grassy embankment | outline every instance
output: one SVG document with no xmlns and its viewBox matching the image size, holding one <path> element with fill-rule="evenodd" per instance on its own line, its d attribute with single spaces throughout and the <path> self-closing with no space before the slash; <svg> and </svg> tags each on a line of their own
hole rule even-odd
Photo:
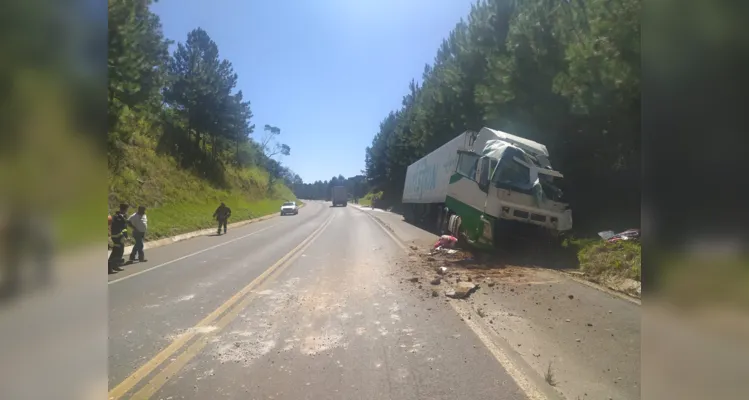
<svg viewBox="0 0 749 400">
<path fill-rule="evenodd" d="M 570 238 L 564 241 L 563 247 L 572 246 L 576 251 L 580 269 L 590 281 L 603 283 L 613 280 L 629 279 L 641 281 L 641 246 L 640 242 L 621 241 L 613 243 L 605 242 L 599 238 L 587 239 Z"/>
<path fill-rule="evenodd" d="M 373 197 L 376 196 L 382 197 L 382 192 L 369 192 L 371 193 L 367 193 L 364 197 L 359 199 L 359 205 L 370 207 L 372 202 Z"/>
<path fill-rule="evenodd" d="M 131 205 L 131 212 L 134 212 L 138 205 L 145 205 L 148 210 L 149 232 L 146 240 L 153 240 L 205 228 L 214 227 L 216 223 L 211 216 L 222 200 L 233 210 L 230 223 L 263 216 L 277 212 L 281 204 L 287 200 L 295 200 L 293 193 L 285 186 L 277 182 L 271 191 L 268 191 L 268 175 L 266 171 L 257 167 L 239 169 L 228 166 L 223 175 L 223 183 L 219 184 L 203 179 L 193 172 L 180 168 L 173 157 L 155 152 L 156 144 L 150 139 L 139 136 L 130 145 L 126 145 L 123 166 L 120 173 L 109 176 L 109 212 L 113 213 L 120 202 L 125 201 Z"/>
</svg>

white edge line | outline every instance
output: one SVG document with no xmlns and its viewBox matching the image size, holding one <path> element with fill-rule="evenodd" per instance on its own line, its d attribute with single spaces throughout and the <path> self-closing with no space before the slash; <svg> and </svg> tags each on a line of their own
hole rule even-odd
<svg viewBox="0 0 749 400">
<path fill-rule="evenodd" d="M 467 325 L 484 345 L 528 398 L 532 400 L 543 400 L 548 399 L 530 380 L 525 374 L 518 369 L 510 358 L 497 346 L 493 342 L 487 335 L 479 325 L 468 319 L 464 319 Z M 399 247 L 409 254 L 408 249 L 396 236 L 383 226 L 381 222 L 375 217 L 365 212 Z M 451 302 L 451 307 L 460 315 L 461 313 L 457 306 Z"/>
<path fill-rule="evenodd" d="M 108 281 L 108 285 L 114 284 L 139 275 L 153 270 L 173 263 L 202 253 L 225 245 L 245 238 L 256 234 L 276 226 L 280 224 L 275 224 L 270 226 L 269 226 L 253 232 L 204 249 L 166 262 L 152 267 L 114 280 Z"/>
<path fill-rule="evenodd" d="M 484 345 L 492 354 L 496 360 L 500 363 L 507 373 L 526 395 L 530 400 L 544 400 L 549 398 L 542 394 L 539 390 L 530 380 L 526 375 L 517 368 L 515 364 L 505 352 L 500 347 L 495 344 L 482 327 L 469 318 L 464 318 L 464 321 Z M 450 304 L 459 316 L 464 312 L 471 312 L 461 310 L 458 305 L 451 301 Z"/>
</svg>

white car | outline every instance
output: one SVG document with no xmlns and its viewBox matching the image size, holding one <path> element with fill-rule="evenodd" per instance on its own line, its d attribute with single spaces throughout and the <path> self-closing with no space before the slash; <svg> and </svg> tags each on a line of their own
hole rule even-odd
<svg viewBox="0 0 749 400">
<path fill-rule="evenodd" d="M 298 214 L 298 208 L 295 202 L 291 201 L 292 202 L 285 202 L 281 207 L 280 214 L 283 215 L 289 214 L 296 215 Z"/>
</svg>

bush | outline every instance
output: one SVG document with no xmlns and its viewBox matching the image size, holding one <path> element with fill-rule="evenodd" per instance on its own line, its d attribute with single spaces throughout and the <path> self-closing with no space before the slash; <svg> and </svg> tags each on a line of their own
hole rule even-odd
<svg viewBox="0 0 749 400">
<path fill-rule="evenodd" d="M 633 279 L 639 281 L 641 280 L 641 245 L 639 242 L 627 241 L 620 241 L 611 243 L 600 240 L 586 240 L 575 243 L 578 247 L 578 258 L 581 270 L 590 276 L 606 278 L 617 277 Z"/>
</svg>

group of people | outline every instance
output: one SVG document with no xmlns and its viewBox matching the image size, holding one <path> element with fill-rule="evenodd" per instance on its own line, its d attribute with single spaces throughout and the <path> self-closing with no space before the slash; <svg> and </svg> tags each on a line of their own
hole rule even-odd
<svg viewBox="0 0 749 400">
<path fill-rule="evenodd" d="M 128 215 L 129 204 L 122 203 L 114 215 L 108 217 L 109 227 L 109 235 L 113 244 L 113 248 L 108 260 L 108 272 L 112 274 L 123 270 L 122 265 L 126 264 L 123 257 L 124 253 L 125 238 L 128 236 L 128 226 L 133 230 L 132 234 L 135 244 L 130 254 L 128 263 L 132 263 L 136 261 L 136 255 L 139 262 L 146 262 L 144 251 L 144 240 L 147 229 L 146 206 L 139 206 L 136 212 L 129 216 Z"/>
<path fill-rule="evenodd" d="M 128 264 L 133 264 L 136 260 L 141 263 L 147 261 L 144 252 L 144 241 L 148 224 L 145 206 L 139 206 L 136 212 L 128 216 L 129 205 L 125 203 L 121 203 L 118 211 L 108 217 L 109 229 L 109 235 L 112 241 L 113 245 L 112 251 L 108 259 L 108 273 L 111 274 L 124 270 L 122 266 Z M 226 235 L 228 220 L 231 215 L 231 209 L 222 202 L 212 216 L 218 221 L 218 230 L 217 234 L 221 235 L 221 227 Z M 129 261 L 125 263 L 124 254 L 124 250 L 125 240 L 128 236 L 128 228 L 132 228 L 132 234 L 135 244 L 129 256 Z"/>
</svg>

